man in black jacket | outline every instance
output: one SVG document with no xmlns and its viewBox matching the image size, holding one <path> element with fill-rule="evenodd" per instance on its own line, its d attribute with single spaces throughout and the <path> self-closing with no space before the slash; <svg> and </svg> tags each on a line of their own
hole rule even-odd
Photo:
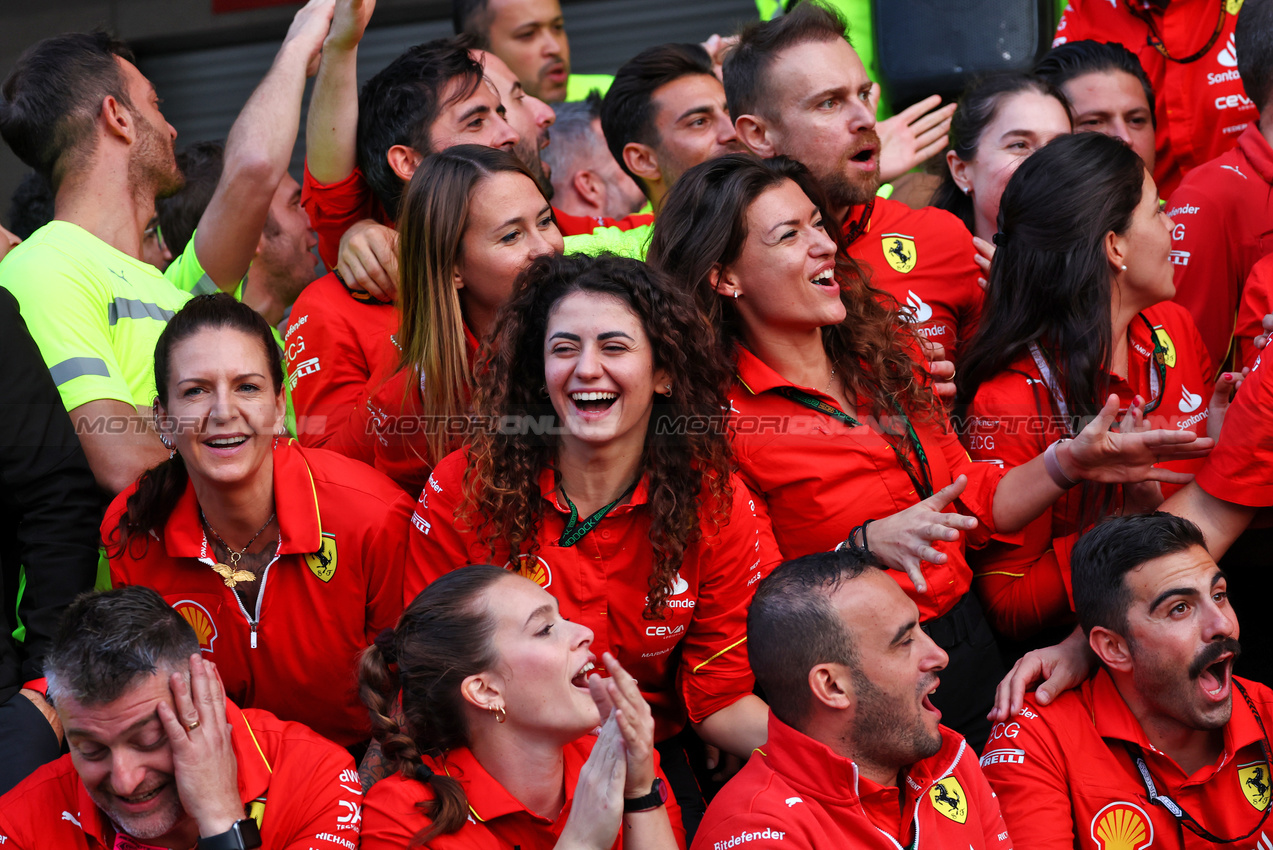
<svg viewBox="0 0 1273 850">
<path fill-rule="evenodd" d="M 0 795 L 10 789 L 41 764 L 59 757 L 62 733 L 55 711 L 45 699 L 42 665 L 62 612 L 79 593 L 92 590 L 98 561 L 97 540 L 102 507 L 90 467 L 46 365 L 19 312 L 17 301 L 8 291 L 0 289 L 0 591 Z M 16 611 L 25 634 L 16 638 L 11 615 Z"/>
</svg>

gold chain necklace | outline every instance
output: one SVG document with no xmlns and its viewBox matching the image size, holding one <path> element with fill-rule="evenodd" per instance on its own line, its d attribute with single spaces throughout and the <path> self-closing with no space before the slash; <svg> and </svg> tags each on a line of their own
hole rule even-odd
<svg viewBox="0 0 1273 850">
<path fill-rule="evenodd" d="M 275 519 L 277 513 L 272 513 L 263 526 L 256 532 L 242 549 L 236 552 L 231 548 L 211 526 L 200 507 L 200 515 L 203 525 L 216 539 L 229 554 L 230 564 L 217 563 L 211 567 L 224 581 L 226 586 L 233 589 L 237 583 L 255 581 L 256 577 L 254 573 L 248 570 L 241 570 L 237 568 L 238 563 L 247 550 L 260 535 Z"/>
</svg>

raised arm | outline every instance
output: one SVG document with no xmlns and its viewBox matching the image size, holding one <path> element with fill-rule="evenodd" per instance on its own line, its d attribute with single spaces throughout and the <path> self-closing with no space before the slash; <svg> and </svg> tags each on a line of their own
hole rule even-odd
<svg viewBox="0 0 1273 850">
<path fill-rule="evenodd" d="M 227 136 L 222 176 L 195 232 L 195 249 L 200 265 L 222 291 L 233 291 L 245 275 L 258 245 L 273 195 L 288 166 L 296 140 L 306 78 L 316 70 L 322 45 L 331 23 L 335 0 L 311 0 L 297 13 L 269 71 L 248 100 Z"/>
<path fill-rule="evenodd" d="M 356 163 L 356 131 L 358 115 L 358 91 L 356 74 L 357 48 L 375 7 L 375 0 L 337 0 L 331 27 L 321 49 L 321 61 L 313 90 L 307 119 L 306 150 L 307 170 L 319 184 L 335 183 L 349 176 L 354 170 Z"/>
</svg>

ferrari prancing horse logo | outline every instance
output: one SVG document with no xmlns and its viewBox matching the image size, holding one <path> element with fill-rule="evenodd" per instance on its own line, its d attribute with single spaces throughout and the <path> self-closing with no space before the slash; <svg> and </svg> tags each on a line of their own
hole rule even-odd
<svg viewBox="0 0 1273 850">
<path fill-rule="evenodd" d="M 962 825 L 966 822 L 968 814 L 968 807 L 966 794 L 957 779 L 953 776 L 949 776 L 934 784 L 929 790 L 929 795 L 935 809 L 944 816 Z"/>
<path fill-rule="evenodd" d="M 322 533 L 319 552 L 304 555 L 305 562 L 313 574 L 325 583 L 330 582 L 337 568 L 337 548 L 334 534 Z"/>
<path fill-rule="evenodd" d="M 881 236 L 881 244 L 885 259 L 894 270 L 900 273 L 908 273 L 915 268 L 917 260 L 917 252 L 913 236 L 896 233 L 888 233 Z"/>
<path fill-rule="evenodd" d="M 1268 807 L 1270 800 L 1270 775 L 1268 766 L 1263 760 L 1238 766 L 1238 777 L 1241 789 L 1248 802 L 1258 811 L 1263 811 Z"/>
</svg>

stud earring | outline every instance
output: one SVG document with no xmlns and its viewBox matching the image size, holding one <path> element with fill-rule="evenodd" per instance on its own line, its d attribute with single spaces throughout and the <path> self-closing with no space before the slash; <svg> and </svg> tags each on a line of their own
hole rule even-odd
<svg viewBox="0 0 1273 850">
<path fill-rule="evenodd" d="M 733 292 L 733 297 L 734 299 L 738 299 L 740 295 L 739 291 L 735 290 L 734 294 Z"/>
<path fill-rule="evenodd" d="M 1127 266 L 1126 264 L 1122 264 L 1121 266 L 1121 270 L 1126 271 L 1128 267 Z"/>
</svg>

